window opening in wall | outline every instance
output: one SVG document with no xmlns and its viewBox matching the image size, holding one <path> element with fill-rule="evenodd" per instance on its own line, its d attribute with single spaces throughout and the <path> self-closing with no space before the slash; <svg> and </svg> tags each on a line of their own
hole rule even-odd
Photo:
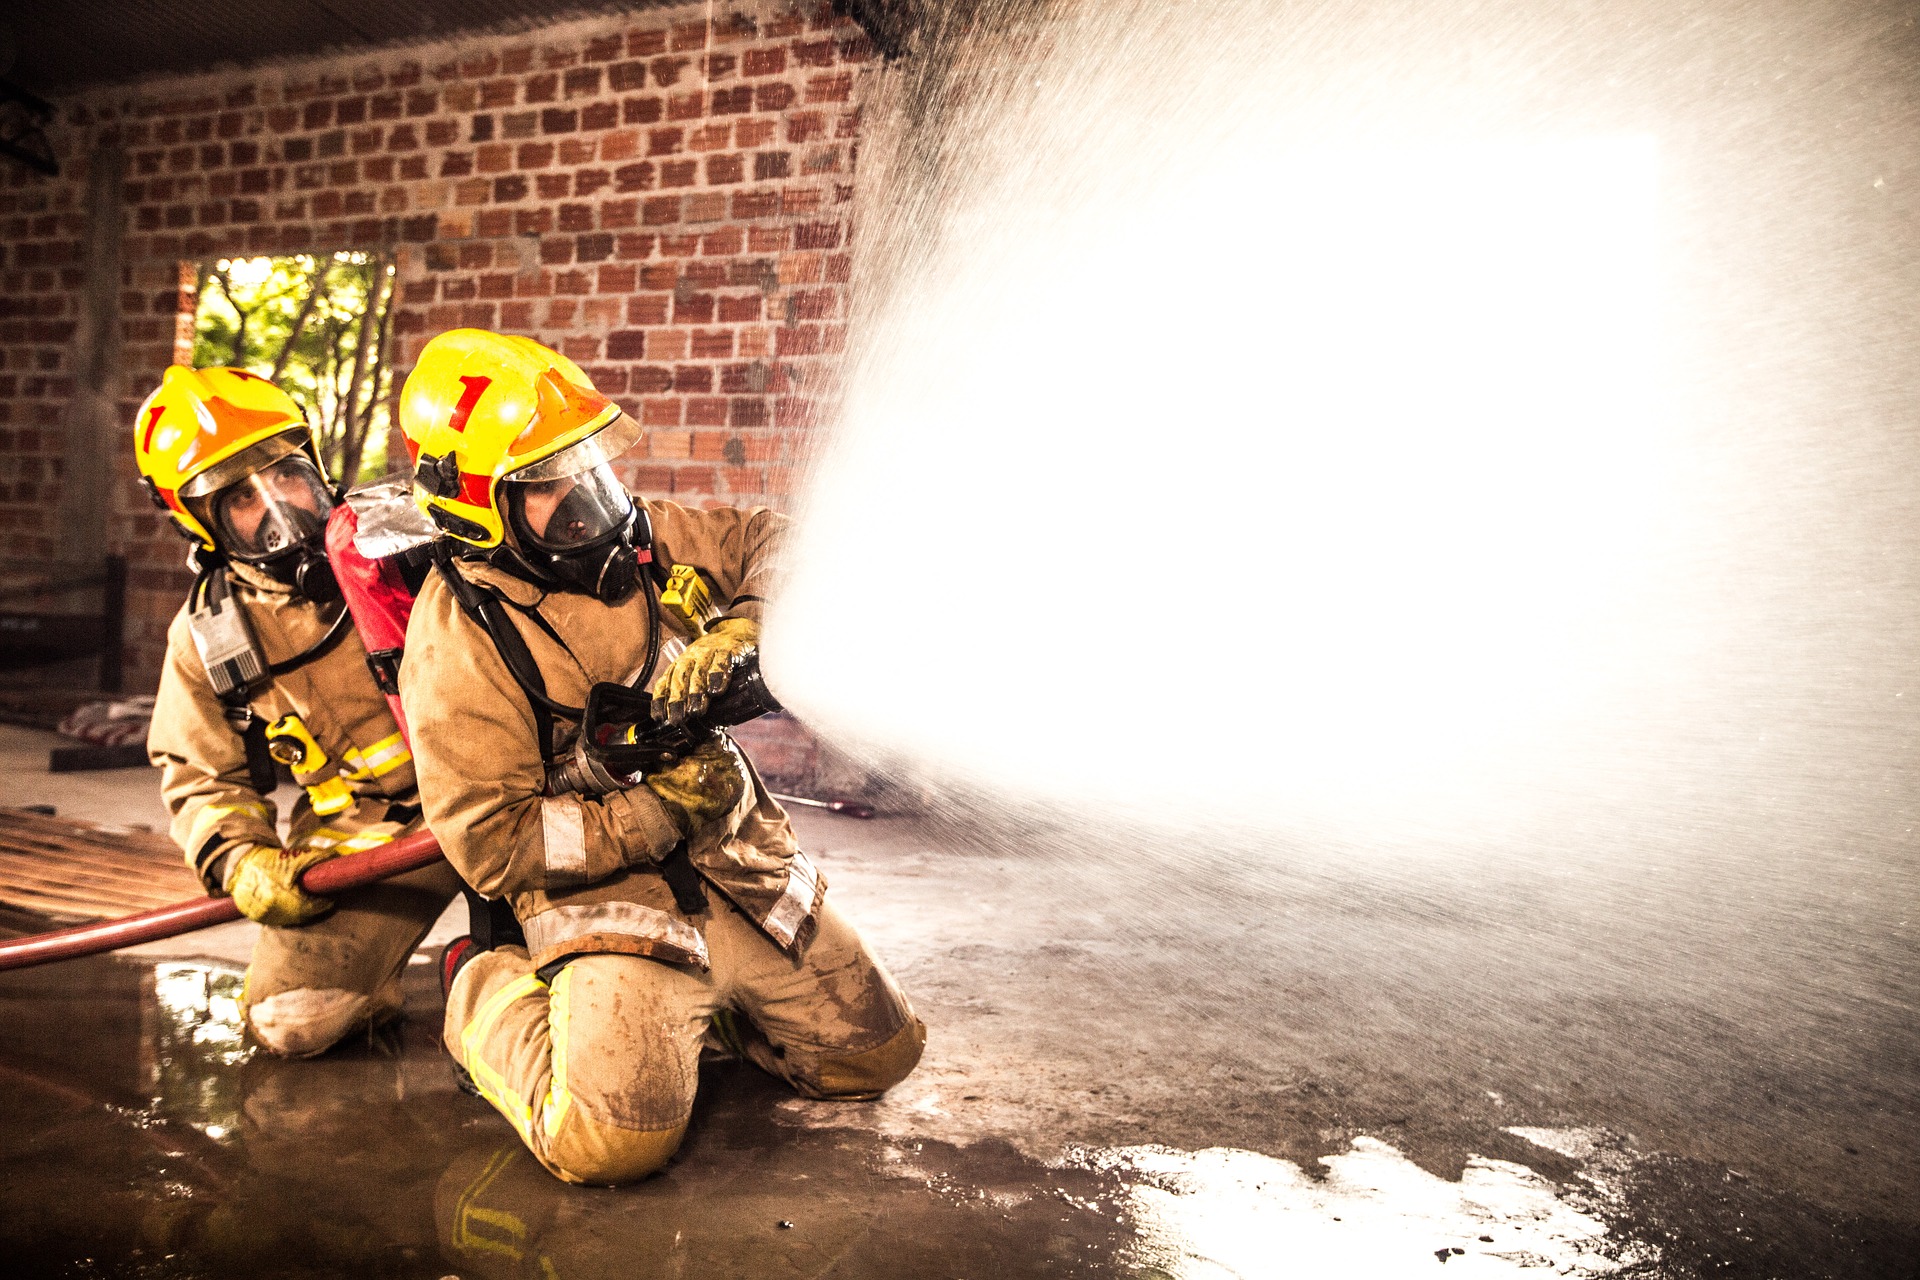
<svg viewBox="0 0 1920 1280">
<path fill-rule="evenodd" d="M 352 483 L 384 474 L 394 387 L 389 363 L 394 267 L 390 253 L 349 250 L 323 254 L 221 259 L 198 264 L 194 366 L 232 366 L 272 379 L 307 408 L 330 476 Z"/>
</svg>

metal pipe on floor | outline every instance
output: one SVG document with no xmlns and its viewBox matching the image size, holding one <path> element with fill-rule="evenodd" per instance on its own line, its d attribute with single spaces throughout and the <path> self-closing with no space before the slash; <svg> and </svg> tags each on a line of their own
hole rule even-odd
<svg viewBox="0 0 1920 1280">
<path fill-rule="evenodd" d="M 47 933 L 0 941 L 0 972 L 95 954 L 170 937 L 243 918 L 230 897 L 191 900 L 116 919 L 95 922 Z M 443 855 L 431 832 L 421 831 L 367 851 L 331 859 L 311 867 L 300 879 L 303 889 L 324 897 L 427 866 Z"/>
</svg>

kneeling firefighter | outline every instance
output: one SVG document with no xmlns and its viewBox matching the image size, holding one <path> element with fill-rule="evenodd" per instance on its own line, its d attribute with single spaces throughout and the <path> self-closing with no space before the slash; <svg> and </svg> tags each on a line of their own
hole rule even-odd
<svg viewBox="0 0 1920 1280">
<path fill-rule="evenodd" d="M 303 892 L 295 878 L 318 861 L 382 844 L 422 826 L 412 759 L 337 591 L 324 551 L 323 530 L 334 499 L 325 482 L 311 431 L 296 403 L 271 382 L 240 370 L 171 368 L 137 413 L 134 440 L 138 470 L 155 502 L 193 545 L 188 561 L 198 573 L 188 600 L 172 624 L 148 745 L 172 819 L 172 834 L 211 893 L 230 893 L 244 914 L 266 926 L 255 947 L 244 988 L 248 1020 L 258 1041 L 277 1054 L 307 1057 L 401 1010 L 400 977 L 410 953 L 460 887 L 457 875 L 443 863 L 326 901 Z M 283 845 L 273 798 L 282 765 L 301 787 Z"/>
<path fill-rule="evenodd" d="M 437 567 L 414 603 L 400 679 L 429 821 L 450 859 L 479 894 L 509 903 L 518 939 L 456 940 L 443 954 L 447 1047 L 547 1170 L 568 1182 L 621 1183 L 659 1169 L 679 1146 L 693 1103 L 700 1050 L 709 1036 L 813 1098 L 870 1098 L 904 1078 L 919 1060 L 925 1032 L 899 988 L 826 896 L 825 885 L 749 762 L 723 733 L 656 771 L 611 775 L 580 754 L 590 690 L 601 683 L 651 690 L 658 708 L 676 719 L 720 694 L 758 644 L 761 605 L 785 519 L 765 509 L 696 510 L 632 498 L 610 466 L 641 430 L 568 359 L 529 339 L 458 329 L 429 341 L 403 391 L 400 418 L 416 462 L 414 498 L 438 528 Z"/>
</svg>

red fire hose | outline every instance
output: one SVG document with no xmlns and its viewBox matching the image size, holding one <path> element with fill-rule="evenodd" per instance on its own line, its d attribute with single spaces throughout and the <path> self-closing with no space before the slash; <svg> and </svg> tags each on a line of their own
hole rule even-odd
<svg viewBox="0 0 1920 1280">
<path fill-rule="evenodd" d="M 26 967 L 118 949 L 240 919 L 242 915 L 229 897 L 190 900 L 130 916 L 0 942 L 0 971 Z M 442 858 L 440 848 L 430 832 L 422 831 L 366 851 L 324 861 L 310 868 L 301 878 L 302 887 L 315 894 L 327 896 L 426 866 Z"/>
</svg>

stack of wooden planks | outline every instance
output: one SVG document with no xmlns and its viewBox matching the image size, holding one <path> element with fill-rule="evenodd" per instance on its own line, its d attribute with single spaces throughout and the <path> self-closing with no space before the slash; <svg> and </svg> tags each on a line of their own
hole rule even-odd
<svg viewBox="0 0 1920 1280">
<path fill-rule="evenodd" d="M 167 836 L 143 830 L 101 826 L 0 806 L 0 904 L 61 921 L 123 916 L 203 896 L 205 891 L 186 866 L 179 850 Z"/>
</svg>

